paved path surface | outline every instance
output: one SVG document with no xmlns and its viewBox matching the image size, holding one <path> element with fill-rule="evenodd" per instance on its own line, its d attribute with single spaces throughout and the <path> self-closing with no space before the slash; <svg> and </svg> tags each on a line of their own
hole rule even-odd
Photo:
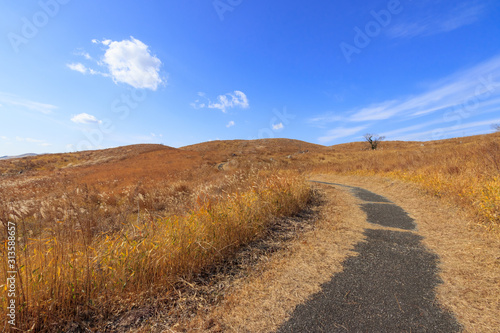
<svg viewBox="0 0 500 333">
<path fill-rule="evenodd" d="M 441 282 L 437 274 L 438 257 L 421 244 L 422 237 L 406 230 L 416 230 L 416 224 L 403 209 L 381 196 L 363 189 L 339 184 L 323 183 L 325 184 L 348 187 L 354 195 L 366 202 L 360 206 L 367 214 L 368 222 L 387 227 L 397 228 L 405 231 L 378 229 L 365 229 L 366 240 L 357 244 L 353 250 L 359 254 L 348 258 L 343 264 L 344 270 L 322 286 L 322 291 L 314 296 L 306 303 L 298 306 L 293 313 L 291 318 L 280 327 L 278 332 L 371 332 L 460 332 L 460 326 L 452 315 L 441 308 L 435 299 L 435 287 Z"/>
</svg>

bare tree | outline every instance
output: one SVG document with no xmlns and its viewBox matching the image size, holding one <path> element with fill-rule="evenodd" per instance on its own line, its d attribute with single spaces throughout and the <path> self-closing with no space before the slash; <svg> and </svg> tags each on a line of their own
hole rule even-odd
<svg viewBox="0 0 500 333">
<path fill-rule="evenodd" d="M 368 133 L 364 135 L 365 140 L 369 143 L 372 150 L 376 150 L 380 142 L 386 138 L 384 136 L 380 136 L 376 134 L 375 134 Z"/>
<path fill-rule="evenodd" d="M 493 127 L 491 128 L 498 132 L 500 132 L 500 124 L 494 124 L 490 127 Z"/>
</svg>

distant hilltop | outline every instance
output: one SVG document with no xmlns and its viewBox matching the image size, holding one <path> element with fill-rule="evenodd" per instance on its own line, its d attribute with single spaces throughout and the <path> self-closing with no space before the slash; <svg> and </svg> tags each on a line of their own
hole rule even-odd
<svg viewBox="0 0 500 333">
<path fill-rule="evenodd" d="M 37 154 L 31 153 L 26 153 L 28 154 L 24 154 L 16 156 L 4 156 L 0 157 L 0 160 L 5 160 L 10 159 L 21 158 L 33 156 L 37 156 Z"/>
</svg>

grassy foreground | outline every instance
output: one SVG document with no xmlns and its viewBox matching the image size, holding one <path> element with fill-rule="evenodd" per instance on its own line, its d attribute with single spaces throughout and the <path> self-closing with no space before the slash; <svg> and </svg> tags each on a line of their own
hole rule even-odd
<svg viewBox="0 0 500 333">
<path fill-rule="evenodd" d="M 99 321 L 134 304 L 139 305 L 151 295 L 168 294 L 179 280 L 188 280 L 193 276 L 231 256 L 239 247 L 259 237 L 275 218 L 294 214 L 304 208 L 310 198 L 310 190 L 304 179 L 295 173 L 280 171 L 246 171 L 228 176 L 214 187 L 226 190 L 214 192 L 209 183 L 192 190 L 177 188 L 175 193 L 188 192 L 193 204 L 184 214 L 154 214 L 150 211 L 155 199 L 146 189 L 133 194 L 134 200 L 107 198 L 84 187 L 62 194 L 56 202 L 39 206 L 40 213 L 35 215 L 20 208 L 13 210 L 5 200 L 0 210 L 2 220 L 17 222 L 18 241 L 17 250 L 18 279 L 17 283 L 18 305 L 17 328 L 50 331 L 72 321 L 92 318 Z M 0 316 L 6 318 L 7 293 L 2 292 Z M 1 248 L 2 267 L 7 263 L 7 241 Z M 7 267 L 3 267 L 0 274 L 2 284 L 7 278 Z M 1 288 L 7 290 L 5 283 Z M 6 225 L 2 232 L 7 232 Z"/>
<path fill-rule="evenodd" d="M 310 190 L 302 175 L 321 174 L 362 175 L 398 179 L 417 184 L 426 191 L 465 209 L 473 220 L 493 234 L 500 236 L 500 133 L 488 135 L 431 142 L 384 142 L 377 151 L 367 150 L 365 144 L 359 143 L 327 147 L 281 139 L 258 140 L 254 142 L 238 141 L 211 142 L 184 149 L 145 145 L 101 151 L 54 155 L 0 162 L 0 231 L 3 242 L 0 246 L 0 316 L 7 319 L 8 221 L 16 223 L 17 281 L 17 329 L 38 331 L 62 331 L 67 323 L 96 322 L 95 327 L 133 308 L 139 308 L 155 297 L 169 299 L 179 282 L 187 283 L 198 274 L 211 269 L 230 257 L 243 245 L 259 237 L 276 217 L 293 214 L 301 210 L 310 199 Z"/>
</svg>

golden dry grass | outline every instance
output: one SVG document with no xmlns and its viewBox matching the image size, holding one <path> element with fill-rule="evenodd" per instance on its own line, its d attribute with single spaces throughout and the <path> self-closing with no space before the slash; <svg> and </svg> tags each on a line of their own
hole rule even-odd
<svg viewBox="0 0 500 333">
<path fill-rule="evenodd" d="M 308 165 L 307 169 L 312 173 L 351 174 L 349 175 L 375 175 L 407 181 L 418 185 L 432 195 L 444 199 L 465 209 L 476 222 L 495 234 L 500 235 L 500 132 L 495 134 L 422 143 L 414 143 L 390 142 L 382 143 L 380 150 L 374 151 L 361 150 L 365 146 L 361 143 L 336 146 L 331 147 L 331 151 L 318 154 L 314 157 L 300 162 Z"/>
<path fill-rule="evenodd" d="M 295 306 L 303 302 L 315 293 L 321 290 L 321 284 L 329 280 L 332 275 L 342 270 L 342 262 L 346 257 L 353 254 L 351 250 L 355 244 L 363 239 L 363 230 L 366 226 L 364 213 L 355 205 L 355 200 L 351 195 L 328 186 L 316 185 L 317 190 L 320 191 L 322 204 L 317 207 L 318 217 L 313 229 L 295 237 L 281 250 L 272 254 L 266 260 L 248 268 L 246 274 L 233 282 L 228 295 L 223 302 L 207 314 L 192 321 L 187 325 L 189 329 L 182 331 L 264 332 L 272 332 L 285 320 L 289 317 Z M 210 331 L 206 329 L 208 323 L 216 323 Z"/>
<path fill-rule="evenodd" d="M 2 203 L 0 210 L 3 237 L 6 241 L 7 221 L 17 222 L 18 229 L 18 324 L 18 328 L 39 331 L 62 329 L 70 322 L 87 322 L 90 327 L 97 328 L 110 318 L 126 310 L 132 304 L 139 306 L 146 304 L 151 296 L 160 293 L 168 294 L 179 280 L 189 281 L 191 277 L 230 257 L 238 248 L 260 236 L 275 217 L 297 213 L 309 201 L 310 191 L 304 179 L 292 172 L 241 167 L 237 171 L 220 173 L 193 152 L 184 152 L 165 147 L 141 147 L 136 151 L 113 150 L 107 155 L 100 152 L 81 153 L 79 159 L 90 153 L 90 158 L 78 166 L 59 166 L 55 173 L 65 173 L 61 178 L 55 178 L 45 166 L 57 164 L 60 159 L 47 161 L 45 156 L 29 159 L 35 166 L 19 175 L 6 176 L 1 188 Z M 3 242 L 1 252 L 2 266 L 6 268 L 7 242 Z M 3 292 L 0 299 L 2 306 L 1 315 L 5 318 L 7 297 Z M 6 281 L 7 268 L 2 270 L 0 279 Z"/>
</svg>

